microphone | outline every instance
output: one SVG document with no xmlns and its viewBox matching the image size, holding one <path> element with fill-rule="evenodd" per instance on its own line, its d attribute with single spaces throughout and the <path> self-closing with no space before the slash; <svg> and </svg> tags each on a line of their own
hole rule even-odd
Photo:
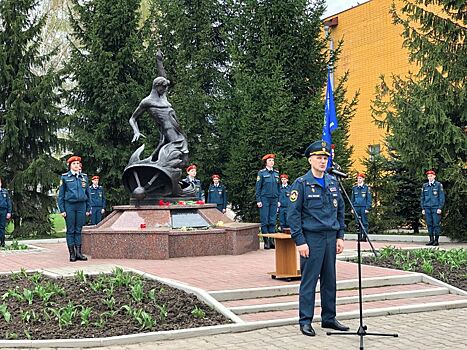
<svg viewBox="0 0 467 350">
<path fill-rule="evenodd" d="M 343 178 L 347 178 L 348 176 L 349 175 L 345 173 L 337 170 L 333 167 L 329 168 L 327 170 L 328 173 L 333 175 L 336 176 Z"/>
</svg>

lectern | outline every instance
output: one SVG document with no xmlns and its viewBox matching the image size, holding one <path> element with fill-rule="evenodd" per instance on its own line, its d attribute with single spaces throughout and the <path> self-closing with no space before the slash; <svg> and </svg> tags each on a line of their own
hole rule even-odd
<svg viewBox="0 0 467 350">
<path fill-rule="evenodd" d="M 273 279 L 284 279 L 289 280 L 296 279 L 300 279 L 301 276 L 299 268 L 297 266 L 297 251 L 295 243 L 292 239 L 290 234 L 282 233 L 259 234 L 260 237 L 267 237 L 275 239 L 275 265 L 276 271 L 269 273 Z"/>
</svg>

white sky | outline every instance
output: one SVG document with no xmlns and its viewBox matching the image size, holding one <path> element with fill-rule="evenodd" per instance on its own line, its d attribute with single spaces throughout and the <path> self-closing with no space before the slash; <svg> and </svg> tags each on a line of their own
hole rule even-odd
<svg viewBox="0 0 467 350">
<path fill-rule="evenodd" d="M 327 9 L 323 16 L 324 18 L 333 15 L 342 11 L 350 8 L 358 4 L 361 4 L 368 1 L 369 0 L 326 0 Z"/>
</svg>

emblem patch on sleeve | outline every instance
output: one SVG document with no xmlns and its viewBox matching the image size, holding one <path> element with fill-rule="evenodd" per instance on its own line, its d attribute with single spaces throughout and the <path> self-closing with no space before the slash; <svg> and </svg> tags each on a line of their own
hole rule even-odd
<svg viewBox="0 0 467 350">
<path fill-rule="evenodd" d="M 297 200 L 298 196 L 298 192 L 297 190 L 293 190 L 292 192 L 291 190 L 290 196 L 290 200 L 291 202 L 295 202 Z"/>
<path fill-rule="evenodd" d="M 259 175 L 257 177 L 257 181 L 261 181 L 259 180 L 261 179 Z"/>
<path fill-rule="evenodd" d="M 338 207 L 338 203 L 337 199 L 334 199 L 333 202 L 334 207 L 338 208 L 336 207 Z"/>
</svg>

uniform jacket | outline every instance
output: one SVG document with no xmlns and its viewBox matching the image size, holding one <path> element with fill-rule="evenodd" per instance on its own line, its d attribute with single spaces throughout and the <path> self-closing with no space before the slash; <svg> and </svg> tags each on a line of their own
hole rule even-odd
<svg viewBox="0 0 467 350">
<path fill-rule="evenodd" d="M 105 208 L 106 204 L 106 200 L 104 191 L 102 186 L 98 186 L 97 188 L 94 188 L 92 184 L 90 187 L 89 185 L 90 197 L 91 207 L 98 207 Z"/>
<path fill-rule="evenodd" d="M 422 209 L 434 208 L 438 209 L 442 209 L 444 205 L 445 201 L 445 195 L 444 191 L 443 186 L 439 181 L 435 181 L 431 187 L 428 182 L 423 184 L 422 188 L 421 193 L 420 201 Z"/>
<path fill-rule="evenodd" d="M 83 173 L 81 173 L 75 176 L 69 171 L 61 175 L 61 179 L 60 184 L 58 198 L 58 204 L 60 212 L 65 212 L 65 202 L 71 203 L 86 202 L 86 211 L 89 212 L 91 208 L 90 198 L 89 183 L 87 175 Z"/>
<path fill-rule="evenodd" d="M 0 209 L 6 209 L 7 213 L 12 213 L 12 204 L 7 189 L 1 188 L 0 191 Z"/>
<path fill-rule="evenodd" d="M 280 208 L 287 208 L 289 205 L 289 198 L 291 189 L 291 185 L 287 185 L 286 187 L 283 187 L 281 183 L 280 188 L 280 194 L 279 196 Z"/>
<path fill-rule="evenodd" d="M 372 205 L 372 196 L 371 192 L 370 187 L 365 184 L 364 183 L 361 187 L 357 185 L 353 186 L 352 191 L 351 199 L 354 207 L 364 207 L 366 211 L 367 210 L 370 210 Z"/>
<path fill-rule="evenodd" d="M 262 202 L 262 197 L 275 198 L 279 197 L 280 188 L 279 172 L 275 170 L 270 171 L 265 168 L 259 171 L 257 176 L 256 187 L 256 202 Z"/>
<path fill-rule="evenodd" d="M 203 201 L 205 200 L 205 196 L 203 188 L 200 180 L 195 178 L 195 179 L 192 180 L 191 181 L 189 176 L 187 176 L 184 181 L 188 183 L 192 183 L 195 186 L 196 190 L 196 198 Z"/>
<path fill-rule="evenodd" d="M 345 205 L 337 182 L 334 178 L 327 174 L 324 175 L 324 188 L 315 180 L 310 170 L 303 176 L 295 180 L 291 188 L 289 208 L 287 212 L 287 220 L 289 224 L 292 238 L 298 246 L 306 243 L 304 233 L 335 233 L 337 238 L 343 238 L 345 228 L 344 219 Z"/>
<path fill-rule="evenodd" d="M 227 192 L 225 187 L 223 184 L 219 184 L 217 187 L 213 184 L 211 184 L 208 190 L 207 203 L 216 203 L 214 204 L 222 205 L 222 209 L 226 209 L 227 203 Z"/>
</svg>

